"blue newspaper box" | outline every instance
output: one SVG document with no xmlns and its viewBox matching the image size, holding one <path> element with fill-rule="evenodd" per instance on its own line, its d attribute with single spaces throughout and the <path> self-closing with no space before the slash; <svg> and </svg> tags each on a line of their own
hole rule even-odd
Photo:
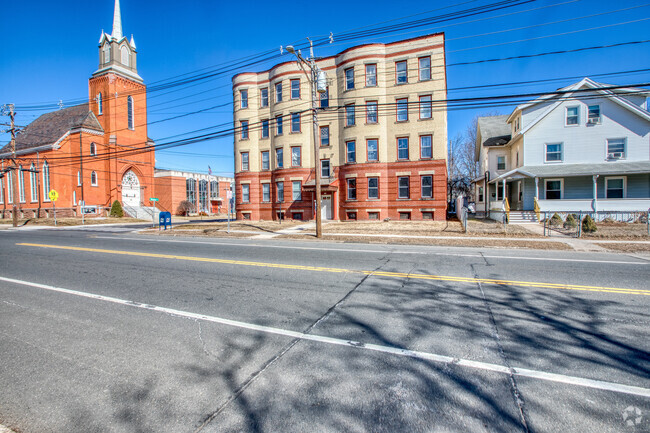
<svg viewBox="0 0 650 433">
<path fill-rule="evenodd" d="M 160 212 L 159 217 L 159 230 L 162 226 L 166 230 L 168 225 L 169 226 L 171 230 L 172 227 L 171 218 L 171 213 L 169 212 Z"/>
</svg>

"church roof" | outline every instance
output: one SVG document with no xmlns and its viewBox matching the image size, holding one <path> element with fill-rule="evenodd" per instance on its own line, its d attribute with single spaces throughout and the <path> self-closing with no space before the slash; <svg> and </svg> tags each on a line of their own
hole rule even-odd
<svg viewBox="0 0 650 433">
<path fill-rule="evenodd" d="M 95 116 L 89 109 L 89 103 L 83 104 L 47 113 L 42 115 L 19 132 L 16 136 L 16 151 L 27 151 L 30 149 L 53 144 L 59 140 L 67 133 L 74 129 L 81 128 L 89 129 L 104 133 L 103 128 Z M 11 146 L 8 144 L 0 149 L 0 153 L 11 152 Z"/>
</svg>

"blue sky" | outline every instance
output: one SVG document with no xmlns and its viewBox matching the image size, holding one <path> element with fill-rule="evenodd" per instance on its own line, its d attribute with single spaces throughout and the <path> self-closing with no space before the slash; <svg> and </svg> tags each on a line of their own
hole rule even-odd
<svg viewBox="0 0 650 433">
<path fill-rule="evenodd" d="M 279 50 L 279 46 L 304 41 L 307 36 L 323 36 L 333 32 L 335 43 L 317 49 L 316 55 L 328 56 L 360 43 L 387 42 L 443 31 L 446 35 L 448 98 L 458 98 L 551 91 L 580 80 L 568 77 L 594 76 L 595 81 L 617 84 L 636 84 L 650 82 L 650 71 L 595 77 L 596 74 L 609 74 L 650 68 L 650 43 L 503 61 L 451 66 L 460 63 L 638 41 L 649 39 L 650 3 L 634 0 L 615 2 L 600 0 L 537 0 L 486 14 L 379 36 L 364 36 L 354 41 L 343 43 L 336 41 L 337 33 L 404 17 L 408 18 L 387 23 L 393 24 L 498 2 L 494 0 L 393 1 L 357 2 L 346 1 L 312 2 L 278 1 L 253 2 L 251 7 L 244 9 L 236 2 L 187 0 L 183 2 L 167 0 L 149 1 L 121 0 L 124 35 L 134 35 L 138 51 L 138 71 L 148 85 L 175 76 L 215 66 L 268 50 Z M 62 0 L 56 1 L 24 0 L 3 3 L 0 25 L 4 30 L 3 54 L 0 66 L 0 104 L 15 103 L 18 107 L 39 104 L 53 104 L 87 98 L 87 80 L 98 67 L 98 42 L 102 29 L 111 33 L 114 0 Z M 234 72 L 205 81 L 193 87 L 181 87 L 148 94 L 149 123 L 232 102 L 231 79 Z M 158 167 L 206 172 L 209 164 L 214 174 L 233 175 L 232 136 L 155 153 Z M 169 137 L 224 123 L 232 124 L 232 105 L 227 105 L 197 114 L 150 125 L 149 136 L 161 143 Z M 449 111 L 448 134 L 450 139 L 464 130 L 473 117 L 488 112 L 509 113 L 513 107 L 477 108 Z M 534 84 L 462 90 L 456 88 L 536 80 L 553 80 Z M 45 111 L 19 111 L 16 120 L 18 125 L 26 125 Z M 262 71 L 276 63 L 292 59 L 286 54 L 281 58 L 236 71 Z M 0 146 L 10 141 L 8 134 L 0 134 Z"/>
</svg>

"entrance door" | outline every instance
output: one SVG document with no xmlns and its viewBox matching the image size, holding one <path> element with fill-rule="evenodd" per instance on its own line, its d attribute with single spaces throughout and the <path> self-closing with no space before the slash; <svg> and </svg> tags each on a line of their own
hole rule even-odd
<svg viewBox="0 0 650 433">
<path fill-rule="evenodd" d="M 122 181 L 122 200 L 123 204 L 132 207 L 136 207 L 140 206 L 141 200 L 140 193 L 140 187 L 139 180 L 136 174 L 132 170 L 128 170 L 125 174 Z"/>
<path fill-rule="evenodd" d="M 331 220 L 332 218 L 332 196 L 330 195 L 323 195 L 321 199 L 321 217 L 322 219 Z"/>
</svg>

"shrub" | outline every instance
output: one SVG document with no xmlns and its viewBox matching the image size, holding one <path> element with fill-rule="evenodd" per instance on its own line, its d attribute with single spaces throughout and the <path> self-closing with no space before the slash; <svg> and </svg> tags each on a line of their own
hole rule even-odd
<svg viewBox="0 0 650 433">
<path fill-rule="evenodd" d="M 588 215 L 586 215 L 582 222 L 582 230 L 583 232 L 592 233 L 597 231 L 597 227 L 596 224 L 592 218 Z"/>
<path fill-rule="evenodd" d="M 577 227 L 577 219 L 575 215 L 573 214 L 569 214 L 566 219 L 564 223 L 564 228 L 573 228 Z"/>
<path fill-rule="evenodd" d="M 555 213 L 554 214 L 550 220 L 550 225 L 553 226 L 558 226 L 562 225 L 563 221 L 561 216 L 559 214 Z"/>
<path fill-rule="evenodd" d="M 122 218 L 124 215 L 123 209 L 120 202 L 117 200 L 115 200 L 112 205 L 110 211 L 110 216 L 113 217 Z"/>
<path fill-rule="evenodd" d="M 185 201 L 181 201 L 178 207 L 177 212 L 185 216 L 189 216 L 189 213 L 195 210 L 195 206 L 189 201 L 187 200 L 183 200 Z"/>
</svg>

